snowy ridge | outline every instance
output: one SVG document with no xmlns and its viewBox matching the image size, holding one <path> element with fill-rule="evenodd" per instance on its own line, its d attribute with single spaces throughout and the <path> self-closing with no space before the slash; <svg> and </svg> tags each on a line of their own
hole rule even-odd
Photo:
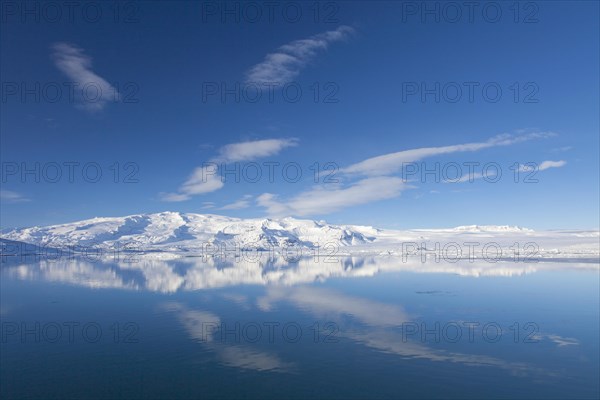
<svg viewBox="0 0 600 400">
<path fill-rule="evenodd" d="M 559 258 L 589 257 L 598 258 L 600 252 L 599 231 L 536 231 L 522 227 L 506 226 L 472 225 L 446 229 L 424 229 L 403 231 L 378 229 L 368 226 L 346 225 L 333 225 L 326 222 L 291 218 L 273 219 L 242 219 L 216 215 L 170 212 L 152 214 L 140 214 L 123 217 L 97 218 L 59 225 L 18 229 L 4 231 L 0 238 L 7 246 L 12 241 L 47 248 L 64 249 L 78 246 L 111 249 L 127 249 L 133 251 L 153 252 L 155 257 L 165 257 L 171 254 L 206 254 L 207 247 L 232 250 L 271 250 L 295 248 L 310 249 L 329 247 L 331 251 L 341 255 L 402 255 L 406 253 L 408 243 L 412 243 L 410 250 L 443 248 L 445 244 L 475 242 L 480 244 L 479 249 L 488 242 L 505 249 L 503 254 L 508 258 L 516 242 L 523 251 L 527 243 L 533 243 L 537 249 L 535 256 Z M 475 254 L 475 258 L 481 258 L 482 254 Z"/>
<path fill-rule="evenodd" d="M 184 251 L 200 249 L 208 244 L 217 245 L 246 247 L 260 250 L 290 246 L 314 247 L 319 244 L 330 243 L 340 246 L 362 245 L 374 241 L 377 230 L 370 227 L 329 225 L 323 222 L 285 218 L 277 220 L 269 219 L 240 219 L 214 215 L 188 214 L 172 212 L 109 218 L 95 218 L 72 223 L 42 227 L 35 227 L 12 230 L 1 234 L 4 239 L 57 248 L 63 248 L 75 246 L 91 246 L 108 247 L 135 243 L 146 249 L 169 251 Z"/>
<path fill-rule="evenodd" d="M 508 233 L 517 232 L 533 232 L 533 230 L 531 229 L 515 226 L 510 226 L 506 225 L 498 226 L 482 225 L 484 226 L 476 225 L 471 225 L 467 226 L 461 226 L 450 229 L 454 232 L 504 232 Z"/>
</svg>

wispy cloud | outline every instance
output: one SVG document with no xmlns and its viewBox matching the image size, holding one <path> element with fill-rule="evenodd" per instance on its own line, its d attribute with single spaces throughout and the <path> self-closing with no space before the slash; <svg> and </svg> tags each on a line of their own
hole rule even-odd
<svg viewBox="0 0 600 400">
<path fill-rule="evenodd" d="M 456 180 L 445 180 L 442 182 L 447 183 L 462 183 L 467 182 L 472 183 L 476 180 L 478 180 L 484 178 L 489 178 L 491 179 L 496 177 L 497 176 L 496 172 L 492 172 L 484 174 L 485 173 L 479 172 L 475 172 L 473 173 L 469 173 L 465 174 L 458 179 Z"/>
<path fill-rule="evenodd" d="M 269 216 L 311 216 L 328 214 L 349 207 L 367 204 L 397 197 L 405 190 L 413 187 L 396 174 L 408 163 L 417 161 L 424 158 L 460 152 L 473 152 L 493 147 L 507 146 L 531 140 L 555 136 L 550 132 L 535 132 L 517 135 L 504 134 L 493 137 L 485 141 L 436 147 L 416 148 L 373 157 L 341 169 L 342 183 L 334 185 L 316 185 L 299 193 L 283 197 L 273 193 L 264 193 L 256 197 L 256 205 L 264 209 Z M 164 193 L 160 195 L 164 201 L 185 201 L 194 195 L 206 193 L 221 189 L 224 185 L 218 173 L 219 163 L 230 162 L 245 162 L 277 154 L 285 148 L 297 145 L 297 139 L 270 139 L 247 142 L 234 143 L 222 147 L 210 165 L 197 168 L 187 181 L 182 185 L 177 193 Z M 219 209 L 224 210 L 233 210 L 251 207 L 251 196 L 246 196 Z M 545 161 L 539 165 L 539 170 L 563 166 L 565 161 Z M 461 177 L 456 181 L 465 182 L 485 177 L 478 173 Z M 491 179 L 494 175 L 487 174 Z"/>
<path fill-rule="evenodd" d="M 369 176 L 385 175 L 397 172 L 402 168 L 404 164 L 414 162 L 432 156 L 448 154 L 459 152 L 473 152 L 487 148 L 510 145 L 530 140 L 549 137 L 555 135 L 550 132 L 536 132 L 523 135 L 518 135 L 504 134 L 496 136 L 484 142 L 478 142 L 445 146 L 420 148 L 396 152 L 370 158 L 342 169 L 341 172 Z"/>
<path fill-rule="evenodd" d="M 250 200 L 252 197 L 252 195 L 246 195 L 240 199 L 230 204 L 228 204 L 220 208 L 220 210 L 235 210 L 242 209 L 250 207 Z"/>
<path fill-rule="evenodd" d="M 570 346 L 575 345 L 579 345 L 579 341 L 578 340 L 574 338 L 564 337 L 557 335 L 547 335 L 547 338 L 557 345 L 559 347 Z"/>
<path fill-rule="evenodd" d="M 315 58 L 318 52 L 326 50 L 330 44 L 336 42 L 344 40 L 350 36 L 355 30 L 348 26 L 340 26 L 338 29 L 315 35 L 308 38 L 291 42 L 278 48 L 276 52 L 268 54 L 262 62 L 252 67 L 247 73 L 247 82 L 259 83 L 288 82 L 297 77 L 302 69 Z"/>
<path fill-rule="evenodd" d="M 210 165 L 196 168 L 184 183 L 180 187 L 178 193 L 160 193 L 161 200 L 171 202 L 177 202 L 189 200 L 192 196 L 212 192 L 221 189 L 224 185 L 220 176 L 217 175 L 216 167 Z"/>
<path fill-rule="evenodd" d="M 232 162 L 249 161 L 278 154 L 282 150 L 286 148 L 295 146 L 298 144 L 298 140 L 294 138 L 288 139 L 270 139 L 244 142 L 229 144 L 222 147 L 219 152 L 221 155 L 212 161 Z"/>
<path fill-rule="evenodd" d="M 565 337 L 555 334 L 537 333 L 530 338 L 535 341 L 540 341 L 546 339 L 554 343 L 559 347 L 571 346 L 575 346 L 580 344 L 579 340 L 569 337 Z"/>
<path fill-rule="evenodd" d="M 83 49 L 77 47 L 71 44 L 59 42 L 52 46 L 52 57 L 57 68 L 76 84 L 75 93 L 79 95 L 78 101 L 80 102 L 81 107 L 89 111 L 98 111 L 103 109 L 108 102 L 113 101 L 117 101 L 119 97 L 118 91 L 109 83 L 103 78 L 91 70 L 92 62 L 91 58 L 84 54 Z"/>
<path fill-rule="evenodd" d="M 521 165 L 518 169 L 522 172 L 542 171 L 551 168 L 558 168 L 566 165 L 566 161 L 562 160 L 556 161 L 552 161 L 548 160 L 538 164 L 533 163 Z"/>
<path fill-rule="evenodd" d="M 9 203 L 27 202 L 31 200 L 27 198 L 21 194 L 13 191 L 5 190 L 0 190 L 0 199 L 2 202 Z"/>
<path fill-rule="evenodd" d="M 215 203 L 213 202 L 203 202 L 202 204 L 202 208 L 205 209 L 210 209 L 215 208 Z"/>
<path fill-rule="evenodd" d="M 161 192 L 159 195 L 160 200 L 168 202 L 179 202 L 188 200 L 192 197 L 191 196 L 186 194 L 178 193 Z"/>
<path fill-rule="evenodd" d="M 226 145 L 220 148 L 218 156 L 213 158 L 207 163 L 201 167 L 197 167 L 184 183 L 180 187 L 177 193 L 167 193 L 163 192 L 159 194 L 161 200 L 169 202 L 177 202 L 189 200 L 192 196 L 207 193 L 213 192 L 222 188 L 224 184 L 219 173 L 219 163 L 249 162 L 261 158 L 275 155 L 286 148 L 296 146 L 299 140 L 293 138 L 283 138 L 281 139 L 271 139 L 234 143 Z M 236 202 L 223 209 L 234 209 L 245 208 L 246 204 L 242 202 Z"/>
<path fill-rule="evenodd" d="M 559 161 L 544 161 L 538 165 L 538 164 L 533 163 L 521 165 L 519 167 L 519 172 L 537 172 L 545 170 L 551 168 L 557 168 L 566 165 L 566 161 L 561 160 Z M 442 182 L 447 183 L 462 183 L 467 182 L 472 183 L 476 180 L 484 178 L 489 179 L 495 179 L 497 175 L 496 171 L 491 171 L 486 173 L 478 172 L 471 173 L 465 174 L 456 180 L 446 180 Z"/>
<path fill-rule="evenodd" d="M 273 194 L 267 193 L 260 195 L 257 199 L 257 204 L 265 208 L 268 214 L 274 216 L 285 216 L 289 215 L 302 216 L 327 214 L 347 207 L 370 203 L 376 201 L 397 197 L 403 189 L 409 188 L 399 177 L 375 177 L 361 180 L 346 187 L 327 188 L 322 186 L 316 186 L 289 199 L 281 201 Z"/>
<path fill-rule="evenodd" d="M 437 147 L 418 148 L 391 153 L 367 159 L 340 170 L 345 180 L 353 182 L 335 186 L 317 186 L 289 198 L 281 199 L 276 195 L 271 193 L 265 193 L 257 197 L 257 204 L 265 209 L 270 216 L 300 216 L 323 215 L 353 206 L 366 204 L 399 196 L 402 191 L 414 187 L 408 185 L 400 177 L 392 176 L 401 170 L 407 164 L 428 157 L 459 152 L 472 152 L 496 146 L 506 146 L 530 140 L 549 137 L 556 134 L 549 132 L 535 132 L 518 135 L 503 134 L 491 138 L 486 141 Z M 459 178 L 459 182 L 483 178 L 480 173 L 473 176 L 464 176 Z M 546 168 L 556 166 L 557 162 L 546 162 L 542 164 Z M 357 176 L 367 177 L 355 182 Z M 495 175 L 487 174 L 490 178 Z"/>
</svg>

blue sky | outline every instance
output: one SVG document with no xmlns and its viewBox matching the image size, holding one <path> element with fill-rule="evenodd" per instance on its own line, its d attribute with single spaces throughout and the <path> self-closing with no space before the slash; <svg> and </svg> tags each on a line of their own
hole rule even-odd
<svg viewBox="0 0 600 400">
<path fill-rule="evenodd" d="M 474 9 L 447 7 L 447 3 L 429 2 L 425 11 L 421 2 L 355 2 L 289 3 L 271 10 L 263 3 L 227 3 L 228 12 L 221 2 L 154 2 L 114 5 L 100 2 L 77 3 L 71 14 L 62 2 L 53 10 L 39 3 L 3 3 L 1 33 L 2 112 L 0 117 L 2 173 L 1 228 L 62 223 L 87 218 L 167 211 L 210 213 L 242 217 L 293 216 L 393 228 L 445 227 L 475 224 L 517 225 L 538 229 L 567 228 L 599 228 L 599 8 L 597 2 L 523 2 L 477 3 Z M 537 169 L 533 178 L 525 163 Z M 257 9 L 262 18 L 253 21 Z"/>
</svg>

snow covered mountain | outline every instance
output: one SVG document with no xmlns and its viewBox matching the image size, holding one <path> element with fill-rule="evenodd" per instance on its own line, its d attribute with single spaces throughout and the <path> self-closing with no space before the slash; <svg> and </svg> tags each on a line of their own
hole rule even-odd
<svg viewBox="0 0 600 400">
<path fill-rule="evenodd" d="M 277 220 L 269 219 L 241 219 L 215 215 L 188 214 L 175 212 L 164 212 L 155 214 L 148 214 L 109 218 L 96 218 L 72 223 L 42 227 L 35 227 L 11 230 L 3 233 L 1 238 L 45 247 L 62 248 L 77 246 L 121 247 L 135 244 L 145 250 L 178 251 L 199 250 L 208 245 L 221 246 L 233 249 L 237 246 L 242 248 L 263 250 L 296 246 L 311 248 L 327 243 L 342 246 L 362 245 L 375 241 L 378 230 L 370 227 L 329 225 L 324 222 L 286 218 Z"/>
<path fill-rule="evenodd" d="M 30 252 L 37 247 L 48 249 L 67 249 L 90 248 L 161 253 L 192 254 L 218 254 L 214 249 L 229 251 L 245 250 L 288 251 L 292 249 L 327 249 L 322 254 L 367 255 L 399 255 L 433 251 L 444 252 L 456 252 L 455 244 L 476 243 L 474 258 L 486 258 L 482 251 L 489 244 L 503 248 L 503 258 L 514 256 L 515 246 L 522 252 L 542 257 L 565 258 L 588 257 L 597 258 L 600 252 L 599 231 L 535 231 L 525 228 L 510 226 L 471 225 L 447 229 L 424 229 L 400 231 L 379 229 L 368 226 L 344 225 L 332 225 L 322 221 L 305 220 L 292 218 L 272 219 L 242 219 L 216 215 L 169 212 L 142 214 L 123 217 L 99 218 L 52 226 L 5 230 L 0 236 L 4 248 L 16 248 L 15 243 L 28 244 L 26 250 Z M 10 250 L 3 250 L 2 254 L 9 254 Z M 18 253 L 23 254 L 22 248 Z"/>
<path fill-rule="evenodd" d="M 501 225 L 503 226 L 491 225 L 470 225 L 466 226 L 461 226 L 453 228 L 446 230 L 449 232 L 467 232 L 471 233 L 478 232 L 486 232 L 511 233 L 516 233 L 533 232 L 533 230 L 531 229 L 515 226 Z"/>
</svg>

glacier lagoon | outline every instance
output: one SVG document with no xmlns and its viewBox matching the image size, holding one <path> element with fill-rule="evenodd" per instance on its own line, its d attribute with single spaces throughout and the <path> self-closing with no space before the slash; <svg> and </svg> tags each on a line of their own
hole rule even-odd
<svg viewBox="0 0 600 400">
<path fill-rule="evenodd" d="M 74 257 L 56 259 L 3 257 L 1 274 L 2 360 L 0 393 L 3 398 L 444 398 L 507 398 L 512 397 L 599 398 L 599 265 L 597 259 L 529 262 L 470 260 L 451 261 L 390 256 L 285 259 L 280 257 L 232 258 L 185 257 L 162 260 L 144 255 L 123 260 Z"/>
</svg>

